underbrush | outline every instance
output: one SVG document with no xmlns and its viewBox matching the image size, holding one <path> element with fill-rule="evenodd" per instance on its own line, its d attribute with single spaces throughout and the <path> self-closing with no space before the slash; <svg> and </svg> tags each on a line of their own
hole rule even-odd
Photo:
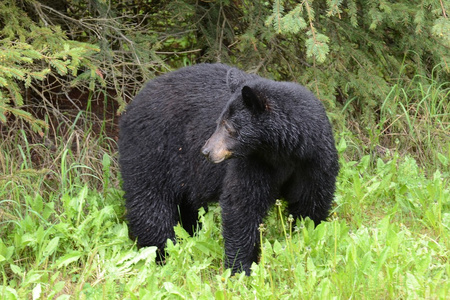
<svg viewBox="0 0 450 300">
<path fill-rule="evenodd" d="M 377 120 L 370 122 L 365 122 L 364 117 L 351 111 L 351 103 L 358 99 L 349 99 L 338 115 L 334 115 L 336 129 L 345 134 L 349 149 L 343 154 L 347 159 L 358 160 L 364 155 L 369 154 L 373 157 L 383 157 L 390 153 L 397 152 L 402 156 L 409 154 L 431 175 L 436 168 L 447 167 L 443 164 L 442 155 L 450 154 L 450 83 L 439 84 L 442 80 L 438 80 L 439 74 L 435 74 L 430 77 L 416 76 L 409 82 L 399 81 L 394 84 L 377 111 Z"/>
<path fill-rule="evenodd" d="M 336 204 L 329 220 L 315 228 L 310 220 L 294 221 L 282 213 L 282 202 L 277 204 L 261 229 L 262 251 L 259 265 L 253 265 L 251 276 L 247 277 L 242 274 L 231 276 L 230 271 L 223 269 L 223 242 L 220 232 L 220 208 L 214 205 L 209 213 L 200 212 L 201 229 L 191 238 L 179 225 L 176 229 L 178 244 L 169 243 L 167 249 L 169 255 L 164 265 L 157 265 L 154 261 L 157 249 L 150 247 L 138 250 L 129 238 L 125 221 L 122 193 L 113 186 L 94 191 L 80 178 L 72 178 L 64 190 L 56 189 L 41 193 L 45 180 L 39 173 L 21 174 L 22 180 L 5 182 L 0 192 L 0 219 L 2 230 L 0 234 L 0 267 L 2 278 L 0 293 L 4 299 L 79 299 L 159 299 L 166 298 L 209 299 L 252 299 L 328 299 L 336 297 L 342 299 L 418 298 L 443 299 L 450 293 L 449 277 L 450 273 L 450 205 L 449 170 L 436 170 L 429 178 L 410 156 L 401 157 L 396 153 L 382 158 L 374 159 L 364 155 L 360 161 L 346 161 L 341 159 L 342 169 L 339 177 Z M 103 178 L 111 178 L 108 158 L 103 160 Z M 341 139 L 339 145 L 340 152 L 346 151 L 346 139 Z M 448 166 L 450 155 L 442 155 L 443 164 Z"/>
</svg>

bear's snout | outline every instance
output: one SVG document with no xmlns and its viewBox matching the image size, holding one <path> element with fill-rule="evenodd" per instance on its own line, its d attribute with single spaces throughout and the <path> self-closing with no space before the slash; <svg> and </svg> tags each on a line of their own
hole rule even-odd
<svg viewBox="0 0 450 300">
<path fill-rule="evenodd" d="M 225 142 L 224 135 L 220 131 L 215 133 L 209 138 L 201 149 L 201 153 L 210 161 L 214 163 L 219 163 L 227 159 L 232 155 L 231 151 L 227 147 Z"/>
<path fill-rule="evenodd" d="M 202 146 L 201 152 L 209 161 L 209 155 L 211 151 L 210 147 L 208 147 L 208 141 L 210 140 L 207 140 L 203 147 Z"/>
</svg>

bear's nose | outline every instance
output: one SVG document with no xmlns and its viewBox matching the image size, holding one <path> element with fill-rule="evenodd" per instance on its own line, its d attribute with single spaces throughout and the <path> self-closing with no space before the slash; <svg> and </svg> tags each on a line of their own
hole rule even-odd
<svg viewBox="0 0 450 300">
<path fill-rule="evenodd" d="M 203 147 L 202 146 L 201 152 L 204 156 L 208 158 L 210 153 L 210 150 L 206 143 Z"/>
</svg>

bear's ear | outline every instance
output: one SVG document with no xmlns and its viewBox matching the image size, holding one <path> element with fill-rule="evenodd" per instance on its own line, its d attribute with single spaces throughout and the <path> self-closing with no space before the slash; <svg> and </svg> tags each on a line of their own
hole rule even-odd
<svg viewBox="0 0 450 300">
<path fill-rule="evenodd" d="M 267 102 L 264 96 L 257 95 L 253 89 L 245 85 L 242 89 L 242 95 L 243 101 L 245 106 L 253 112 L 256 113 L 260 113 L 266 110 L 267 106 Z"/>
<path fill-rule="evenodd" d="M 245 77 L 243 72 L 238 69 L 234 68 L 228 69 L 226 81 L 227 85 L 231 92 L 232 93 L 234 93 L 241 84 L 245 81 Z"/>
</svg>

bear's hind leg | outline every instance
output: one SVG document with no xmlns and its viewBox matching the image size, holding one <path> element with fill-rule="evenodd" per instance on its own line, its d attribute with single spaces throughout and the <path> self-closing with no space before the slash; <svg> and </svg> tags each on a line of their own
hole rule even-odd
<svg viewBox="0 0 450 300">
<path fill-rule="evenodd" d="M 304 218 L 308 217 L 313 220 L 316 226 L 326 219 L 329 215 L 334 192 L 334 180 L 326 180 L 323 177 L 320 181 L 306 178 L 303 176 L 298 176 L 292 183 L 285 196 L 288 203 L 288 212 L 295 218 Z"/>
<path fill-rule="evenodd" d="M 157 246 L 161 255 L 163 255 L 167 240 L 168 239 L 175 241 L 175 235 L 173 227 L 178 223 L 178 210 L 173 199 L 169 199 L 168 195 L 159 195 L 153 194 L 149 197 L 147 193 L 146 197 L 141 197 L 127 198 L 126 209 L 127 207 L 127 216 L 130 233 L 130 235 L 137 238 L 137 245 L 140 247 L 151 246 Z"/>
</svg>

